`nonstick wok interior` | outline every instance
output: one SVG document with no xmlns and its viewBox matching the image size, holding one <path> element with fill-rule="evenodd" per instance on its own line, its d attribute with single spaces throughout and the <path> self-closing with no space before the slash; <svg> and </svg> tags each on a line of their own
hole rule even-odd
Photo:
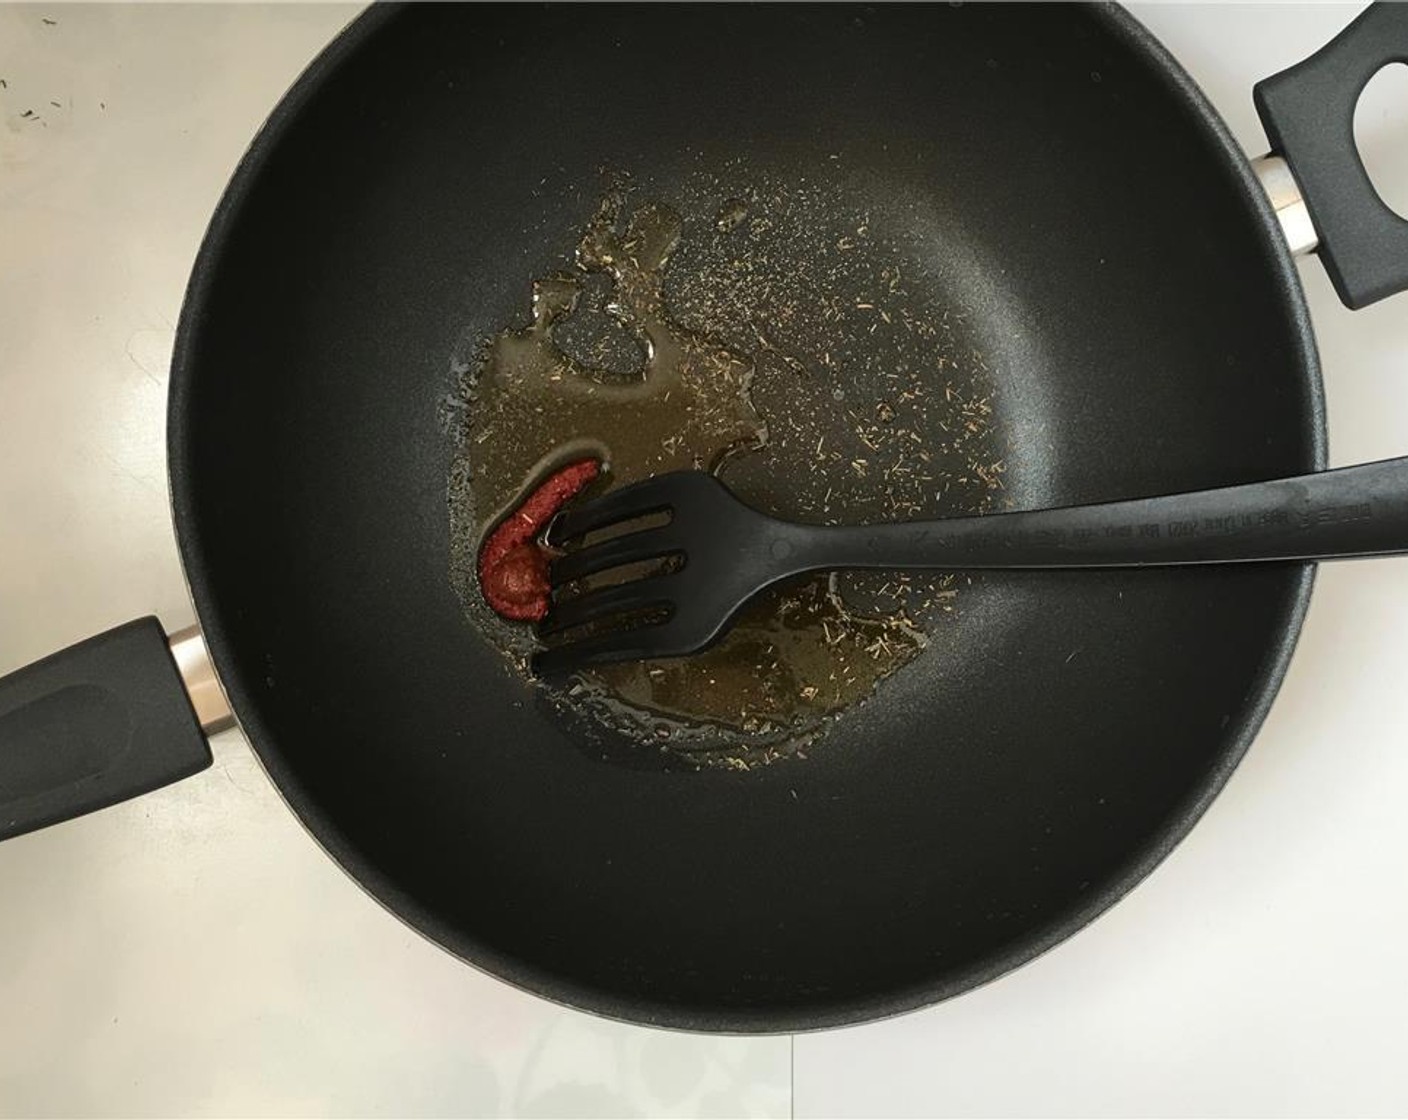
<svg viewBox="0 0 1408 1120">
<path fill-rule="evenodd" d="M 457 349 L 521 318 L 529 282 L 559 264 L 598 198 L 602 168 L 628 170 L 658 195 L 699 167 L 743 157 L 782 175 L 831 176 L 932 254 L 932 275 L 996 371 L 995 420 L 1009 449 L 1007 487 L 1016 505 L 1086 501 L 1262 478 L 1322 464 L 1318 373 L 1296 281 L 1225 131 L 1144 34 L 1119 12 L 1055 6 L 497 8 L 444 6 L 370 12 L 314 66 L 262 133 L 218 213 L 192 283 L 172 377 L 171 469 L 178 528 L 193 592 L 225 685 L 267 768 L 315 835 L 372 893 L 451 950 L 527 988 L 612 1015 L 696 1028 L 777 1029 L 823 1025 L 898 1011 L 956 992 L 1028 959 L 1108 906 L 1180 838 L 1235 765 L 1279 683 L 1310 585 L 1308 568 L 984 575 L 925 653 L 802 758 L 747 773 L 664 771 L 603 761 L 599 731 L 562 720 L 469 625 L 449 582 L 446 495 Z"/>
</svg>

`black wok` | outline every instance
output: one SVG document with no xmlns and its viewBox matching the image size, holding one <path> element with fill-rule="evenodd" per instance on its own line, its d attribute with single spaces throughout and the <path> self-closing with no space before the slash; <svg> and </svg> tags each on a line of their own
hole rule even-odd
<svg viewBox="0 0 1408 1120">
<path fill-rule="evenodd" d="M 387 907 L 453 953 L 523 988 L 613 1017 L 695 1029 L 784 1031 L 889 1015 L 954 995 L 1027 961 L 1103 912 L 1166 855 L 1210 803 L 1250 743 L 1282 678 L 1310 595 L 1312 568 L 1287 564 L 1233 570 L 992 574 L 975 583 L 945 637 L 839 722 L 808 755 L 745 773 L 620 765 L 632 747 L 566 721 L 469 623 L 448 577 L 447 479 L 456 433 L 443 422 L 459 347 L 519 318 L 527 283 L 559 263 L 597 197 L 602 167 L 623 168 L 663 197 L 687 170 L 744 156 L 780 176 L 831 178 L 925 248 L 930 289 L 967 324 L 958 341 L 992 354 L 1009 492 L 1017 506 L 1082 502 L 1249 481 L 1325 465 L 1317 355 L 1286 239 L 1261 184 L 1197 88 L 1121 9 L 1066 6 L 440 7 L 371 10 L 325 51 L 272 114 L 222 199 L 192 274 L 174 356 L 169 417 L 171 496 L 185 568 L 219 682 L 270 775 L 321 845 Z M 171 781 L 209 762 L 198 723 L 159 627 L 147 619 L 0 680 L 0 835 L 17 834 Z M 1355 96 L 1378 66 L 1408 53 L 1408 14 L 1377 7 L 1313 64 L 1258 87 L 1263 120 L 1298 179 L 1341 297 L 1356 306 L 1408 285 L 1407 226 L 1373 196 L 1348 135 Z"/>
</svg>

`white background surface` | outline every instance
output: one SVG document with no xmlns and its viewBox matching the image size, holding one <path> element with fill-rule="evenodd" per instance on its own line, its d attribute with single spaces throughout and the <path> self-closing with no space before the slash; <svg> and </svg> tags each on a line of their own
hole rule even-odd
<svg viewBox="0 0 1408 1120">
<path fill-rule="evenodd" d="M 698 1038 L 612 1025 L 526 997 L 457 963 L 379 910 L 321 854 L 280 803 L 237 731 L 215 738 L 216 765 L 196 778 L 123 807 L 0 845 L 0 1115 L 392 1114 L 891 1115 L 1393 1115 L 1408 1112 L 1408 730 L 1408 561 L 1326 568 L 1286 686 L 1249 758 L 1195 833 L 1143 887 L 1085 933 L 1017 973 L 954 1002 L 884 1024 L 799 1038 L 792 1040 Z M 344 7 L 53 7 L 0 6 L 0 282 L 0 673 L 126 618 L 157 612 L 171 630 L 192 621 L 169 521 L 163 472 L 166 370 L 184 282 L 207 217 L 244 146 L 288 82 L 353 13 Z M 1408 296 L 1353 315 L 1341 309 L 1314 260 L 1302 266 L 1324 360 L 1335 464 L 1408 452 Z M 1352 7 L 1139 7 L 1137 11 L 1208 91 L 1251 155 L 1265 147 L 1250 101 L 1251 83 L 1316 49 L 1353 15 Z M 1384 151 L 1408 153 L 1407 104 Z"/>
</svg>

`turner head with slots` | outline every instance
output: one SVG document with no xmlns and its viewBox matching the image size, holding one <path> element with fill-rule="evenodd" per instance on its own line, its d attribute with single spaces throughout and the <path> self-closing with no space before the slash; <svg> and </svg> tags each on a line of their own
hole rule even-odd
<svg viewBox="0 0 1408 1120">
<path fill-rule="evenodd" d="M 706 649 L 722 636 L 736 612 L 762 587 L 790 573 L 752 558 L 759 548 L 782 552 L 794 526 L 768 517 L 743 504 L 716 478 L 699 470 L 667 474 L 612 491 L 598 499 L 570 506 L 559 514 L 548 532 L 551 544 L 572 548 L 552 564 L 553 601 L 538 633 L 549 645 L 533 661 L 536 673 L 549 677 L 611 662 L 689 655 Z M 656 562 L 654 570 L 639 578 L 578 590 L 578 581 L 644 562 Z M 619 527 L 620 533 L 598 542 L 582 543 L 588 535 Z M 648 521 L 648 527 L 631 528 L 627 523 Z"/>
</svg>

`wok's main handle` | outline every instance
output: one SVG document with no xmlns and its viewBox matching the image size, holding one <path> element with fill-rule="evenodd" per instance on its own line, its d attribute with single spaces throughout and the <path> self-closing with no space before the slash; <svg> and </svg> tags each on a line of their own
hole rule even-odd
<svg viewBox="0 0 1408 1120">
<path fill-rule="evenodd" d="M 1353 128 L 1356 105 L 1368 81 L 1387 64 L 1408 62 L 1408 3 L 1380 1 L 1370 7 L 1326 46 L 1302 62 L 1255 85 L 1254 102 L 1275 154 L 1286 166 L 1271 162 L 1272 179 L 1262 176 L 1279 211 L 1275 178 L 1287 172 L 1304 202 L 1323 263 L 1343 304 L 1357 309 L 1408 288 L 1408 222 L 1385 204 L 1374 188 L 1357 149 Z"/>
<path fill-rule="evenodd" d="M 0 841 L 146 793 L 206 768 L 213 761 L 205 734 L 232 723 L 196 630 L 169 639 L 155 618 L 149 617 L 119 626 L 0 679 Z"/>
</svg>

